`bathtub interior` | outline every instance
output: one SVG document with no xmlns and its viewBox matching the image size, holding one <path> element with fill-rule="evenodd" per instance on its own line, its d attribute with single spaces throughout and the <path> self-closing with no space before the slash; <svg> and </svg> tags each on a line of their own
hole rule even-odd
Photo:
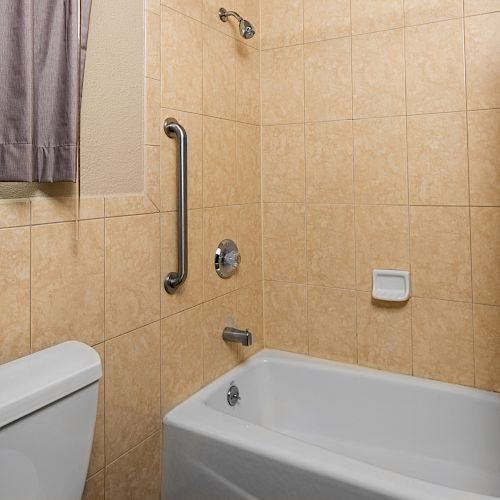
<svg viewBox="0 0 500 500">
<path fill-rule="evenodd" d="M 232 379 L 226 379 L 205 398 L 204 403 L 212 409 L 293 438 L 363 462 L 414 478 L 456 489 L 500 497 L 500 397 L 489 393 L 425 380 L 321 361 L 301 361 L 300 356 L 292 362 L 271 356 L 262 357 L 236 373 Z M 226 391 L 232 381 L 239 387 L 241 399 L 236 406 L 230 407 L 226 400 Z"/>
</svg>

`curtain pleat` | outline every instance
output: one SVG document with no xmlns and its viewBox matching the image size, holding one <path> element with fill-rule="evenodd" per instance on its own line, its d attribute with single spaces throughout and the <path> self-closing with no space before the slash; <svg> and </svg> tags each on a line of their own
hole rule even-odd
<svg viewBox="0 0 500 500">
<path fill-rule="evenodd" d="M 91 0 L 4 0 L 0 0 L 0 92 L 0 181 L 52 182 L 65 181 L 76 181 L 80 100 L 86 51 Z M 79 46 L 79 15 L 80 1 L 82 10 L 81 21 L 81 42 Z"/>
</svg>

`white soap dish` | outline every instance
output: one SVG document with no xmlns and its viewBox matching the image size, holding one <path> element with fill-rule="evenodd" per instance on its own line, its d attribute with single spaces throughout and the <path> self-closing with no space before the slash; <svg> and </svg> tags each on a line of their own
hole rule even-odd
<svg viewBox="0 0 500 500">
<path fill-rule="evenodd" d="M 373 276 L 372 297 L 378 300 L 400 302 L 407 301 L 410 297 L 410 275 L 409 271 L 391 270 L 375 269 L 373 272 Z"/>
</svg>

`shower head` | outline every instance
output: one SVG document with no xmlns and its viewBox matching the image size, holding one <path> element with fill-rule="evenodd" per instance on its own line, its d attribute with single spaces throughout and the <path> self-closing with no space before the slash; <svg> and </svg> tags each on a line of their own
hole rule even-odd
<svg viewBox="0 0 500 500">
<path fill-rule="evenodd" d="M 243 38 L 248 39 L 252 38 L 255 34 L 255 30 L 250 22 L 244 19 L 236 12 L 232 11 L 228 11 L 224 8 L 220 8 L 219 13 L 219 17 L 222 22 L 227 22 L 229 16 L 235 17 L 239 23 L 239 28 L 240 34 Z"/>
</svg>

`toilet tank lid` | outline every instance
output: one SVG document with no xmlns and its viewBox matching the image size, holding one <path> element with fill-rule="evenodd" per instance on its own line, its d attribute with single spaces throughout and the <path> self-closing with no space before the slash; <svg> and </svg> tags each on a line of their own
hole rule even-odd
<svg viewBox="0 0 500 500">
<path fill-rule="evenodd" d="M 98 353 L 93 349 L 85 344 L 75 341 L 68 341 L 7 363 L 0 365 L 0 428 L 59 399 L 99 380 L 102 374 L 101 362 Z"/>
</svg>

